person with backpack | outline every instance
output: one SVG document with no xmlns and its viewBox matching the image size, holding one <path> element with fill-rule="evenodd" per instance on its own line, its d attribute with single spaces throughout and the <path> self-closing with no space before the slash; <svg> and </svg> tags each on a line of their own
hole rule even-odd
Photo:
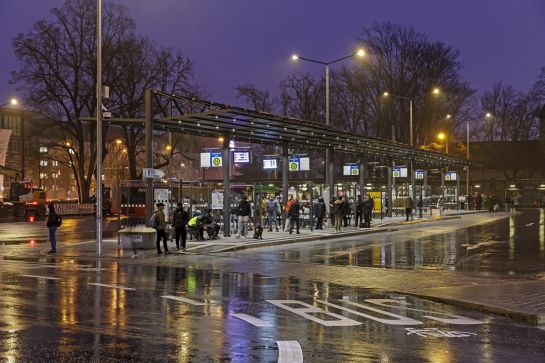
<svg viewBox="0 0 545 363">
<path fill-rule="evenodd" d="M 316 229 L 323 229 L 323 222 L 326 215 L 326 208 L 325 203 L 323 197 L 319 197 L 317 204 L 316 202 L 315 212 L 317 220 L 316 225 Z"/>
<path fill-rule="evenodd" d="M 189 216 L 187 212 L 183 208 L 182 203 L 178 202 L 175 210 L 173 214 L 173 219 L 172 224 L 175 229 L 175 237 L 177 250 L 180 250 L 180 236 L 181 238 L 181 247 L 184 252 L 186 248 L 187 233 L 186 229 L 186 225 L 189 221 Z"/>
<path fill-rule="evenodd" d="M 51 246 L 51 250 L 46 253 L 51 254 L 56 253 L 56 234 L 57 228 L 61 226 L 62 222 L 62 217 L 56 213 L 53 202 L 48 205 L 49 214 L 46 224 L 49 231 L 49 238 Z"/>
<path fill-rule="evenodd" d="M 158 255 L 163 254 L 160 247 L 160 242 L 162 238 L 163 240 L 164 254 L 171 254 L 168 250 L 167 242 L 166 227 L 166 222 L 165 215 L 163 211 L 165 205 L 160 202 L 156 204 L 157 209 L 154 213 L 152 217 L 152 227 L 156 230 L 157 234 L 156 244 L 157 248 Z"/>
<path fill-rule="evenodd" d="M 292 234 L 293 228 L 295 225 L 296 229 L 296 234 L 300 234 L 299 230 L 300 224 L 299 216 L 300 212 L 300 205 L 297 199 L 296 198 L 292 198 L 291 200 L 292 202 L 289 209 L 288 213 L 288 217 L 290 221 L 289 233 Z"/>
</svg>

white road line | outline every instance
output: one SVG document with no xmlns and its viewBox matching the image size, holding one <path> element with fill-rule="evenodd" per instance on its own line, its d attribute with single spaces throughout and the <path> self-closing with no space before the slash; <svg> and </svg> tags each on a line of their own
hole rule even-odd
<svg viewBox="0 0 545 363">
<path fill-rule="evenodd" d="M 272 326 L 271 324 L 263 320 L 244 314 L 230 314 L 234 317 L 238 318 L 247 322 L 257 327 L 268 327 Z"/>
<path fill-rule="evenodd" d="M 161 296 L 162 298 L 174 300 L 197 306 L 201 306 L 206 305 L 205 303 L 194 300 L 188 298 L 175 296 L 167 295 L 163 296 Z"/>
<path fill-rule="evenodd" d="M 276 343 L 278 347 L 279 351 L 278 363 L 303 363 L 303 353 L 300 344 L 296 341 L 277 341 Z"/>
<path fill-rule="evenodd" d="M 37 278 L 41 279 L 56 280 L 62 280 L 62 278 L 50 277 L 46 276 L 30 275 L 21 275 L 19 276 L 26 277 Z"/>
<path fill-rule="evenodd" d="M 123 290 L 135 290 L 137 289 L 122 286 L 118 285 L 113 285 L 97 283 L 88 283 L 88 285 L 91 285 L 105 287 L 113 288 Z"/>
</svg>

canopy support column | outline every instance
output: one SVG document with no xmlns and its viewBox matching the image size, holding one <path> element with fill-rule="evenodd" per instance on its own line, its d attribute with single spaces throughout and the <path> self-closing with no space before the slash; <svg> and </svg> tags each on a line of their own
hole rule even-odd
<svg viewBox="0 0 545 363">
<path fill-rule="evenodd" d="M 281 156 L 282 160 L 282 203 L 285 207 L 288 199 L 289 183 L 288 177 L 289 171 L 288 148 L 288 144 L 285 140 L 282 145 L 282 152 Z M 285 213 L 282 213 L 283 217 L 283 221 L 282 225 L 285 226 L 286 217 Z"/>
<path fill-rule="evenodd" d="M 145 143 L 146 155 L 145 162 L 146 168 L 153 168 L 153 131 L 152 126 L 153 118 L 153 110 L 152 106 L 153 98 L 153 91 L 150 89 L 146 89 L 144 97 L 145 105 Z M 145 209 L 146 213 L 146 225 L 148 225 L 154 210 L 154 197 L 153 178 L 147 178 L 145 183 L 146 187 L 146 205 Z"/>
<path fill-rule="evenodd" d="M 223 202 L 224 228 L 224 236 L 228 238 L 231 234 L 230 232 L 231 222 L 231 206 L 230 195 L 231 197 L 230 188 L 230 174 L 231 166 L 230 147 L 229 149 L 230 141 L 230 135 L 227 134 L 223 136 L 222 154 L 223 176 L 224 195 Z"/>
<path fill-rule="evenodd" d="M 389 163 L 388 162 L 387 173 L 387 179 L 388 183 L 387 188 L 387 217 L 392 217 L 392 209 L 393 203 L 392 199 L 393 181 L 393 167 L 394 163 L 393 161 Z"/>
<path fill-rule="evenodd" d="M 334 190 L 335 186 L 334 185 L 334 173 L 335 169 L 334 164 L 334 154 L 333 149 L 329 149 L 328 179 L 327 184 L 328 182 L 329 196 L 330 199 L 337 196 Z"/>
</svg>

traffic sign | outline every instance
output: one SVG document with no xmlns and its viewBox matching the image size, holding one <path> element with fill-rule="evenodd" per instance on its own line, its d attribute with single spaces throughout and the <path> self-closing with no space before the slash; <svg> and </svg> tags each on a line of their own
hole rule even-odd
<svg viewBox="0 0 545 363">
<path fill-rule="evenodd" d="M 143 179 L 162 179 L 165 175 L 165 174 L 162 170 L 158 169 L 148 168 L 143 168 Z"/>
</svg>

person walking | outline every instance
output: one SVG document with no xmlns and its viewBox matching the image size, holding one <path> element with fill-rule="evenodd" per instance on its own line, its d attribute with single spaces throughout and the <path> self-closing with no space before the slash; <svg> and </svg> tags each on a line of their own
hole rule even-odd
<svg viewBox="0 0 545 363">
<path fill-rule="evenodd" d="M 56 254 L 56 233 L 57 229 L 62 223 L 62 218 L 56 213 L 55 208 L 53 203 L 49 203 L 48 208 L 49 214 L 46 223 L 49 233 L 49 238 L 51 246 L 51 250 L 46 253 L 50 254 Z"/>
<path fill-rule="evenodd" d="M 357 198 L 355 207 L 356 211 L 355 218 L 355 228 L 359 228 L 363 226 L 363 201 L 361 195 L 358 195 Z"/>
<path fill-rule="evenodd" d="M 240 202 L 237 210 L 239 230 L 239 234 L 235 238 L 239 238 L 242 236 L 247 237 L 248 229 L 248 225 L 250 220 L 251 212 L 251 205 L 248 201 L 246 196 L 243 196 L 241 202 Z"/>
<path fill-rule="evenodd" d="M 410 196 L 406 199 L 405 203 L 405 207 L 406 221 L 412 220 L 413 220 L 413 217 L 412 212 L 414 208 L 414 204 L 413 200 Z"/>
<path fill-rule="evenodd" d="M 295 197 L 292 200 L 291 206 L 288 212 L 288 217 L 290 221 L 289 233 L 292 234 L 293 228 L 295 224 L 296 230 L 296 234 L 300 234 L 299 230 L 300 224 L 299 218 L 300 210 L 300 206 L 298 201 Z"/>
<path fill-rule="evenodd" d="M 272 232 L 272 225 L 274 221 L 276 232 L 280 231 L 279 230 L 278 226 L 277 213 L 279 206 L 277 201 L 272 195 L 266 202 L 265 207 L 267 215 L 267 219 L 269 228 L 269 232 Z"/>
<path fill-rule="evenodd" d="M 167 244 L 166 225 L 166 220 L 165 215 L 163 211 L 165 205 L 161 202 L 156 204 L 157 209 L 152 217 L 153 222 L 152 225 L 155 230 L 156 230 L 157 234 L 156 242 L 157 252 L 158 255 L 163 254 L 161 250 L 160 245 L 161 239 L 163 240 L 164 254 L 170 254 Z"/>
<path fill-rule="evenodd" d="M 335 217 L 335 232 L 340 234 L 343 221 L 343 215 L 344 217 L 343 210 L 343 202 L 342 197 L 339 196 L 333 205 L 333 213 Z"/>
<path fill-rule="evenodd" d="M 187 212 L 183 208 L 182 203 L 178 202 L 175 210 L 173 215 L 173 219 L 172 223 L 175 229 L 175 233 L 176 247 L 179 252 L 180 248 L 180 236 L 181 238 L 181 249 L 185 252 L 186 248 L 187 232 L 186 225 L 189 221 L 189 216 Z"/>
<path fill-rule="evenodd" d="M 374 202 L 372 198 L 367 194 L 364 198 L 362 206 L 363 218 L 364 218 L 363 225 L 364 228 L 370 228 L 371 217 L 374 205 Z"/>
<path fill-rule="evenodd" d="M 317 218 L 316 229 L 323 229 L 323 223 L 326 213 L 326 208 L 324 200 L 321 196 L 315 206 L 315 210 L 316 218 Z"/>
<path fill-rule="evenodd" d="M 352 212 L 351 209 L 350 204 L 346 196 L 345 196 L 343 197 L 342 198 L 342 209 L 344 226 L 345 228 L 348 227 L 350 216 Z"/>
</svg>

